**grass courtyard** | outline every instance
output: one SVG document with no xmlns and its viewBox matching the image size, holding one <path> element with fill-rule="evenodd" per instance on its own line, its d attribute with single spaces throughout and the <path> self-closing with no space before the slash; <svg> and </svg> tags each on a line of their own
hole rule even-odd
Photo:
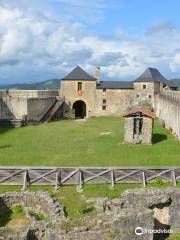
<svg viewBox="0 0 180 240">
<path fill-rule="evenodd" d="M 123 119 L 120 117 L 98 117 L 96 118 L 91 118 L 86 121 L 82 122 L 70 120 L 64 120 L 47 123 L 35 126 L 30 126 L 17 129 L 0 129 L 0 165 L 3 166 L 65 166 L 180 166 L 180 141 L 177 141 L 174 136 L 165 129 L 161 128 L 155 121 L 153 140 L 154 144 L 150 145 L 129 145 L 123 144 Z M 100 134 L 110 132 L 110 134 Z"/>
</svg>

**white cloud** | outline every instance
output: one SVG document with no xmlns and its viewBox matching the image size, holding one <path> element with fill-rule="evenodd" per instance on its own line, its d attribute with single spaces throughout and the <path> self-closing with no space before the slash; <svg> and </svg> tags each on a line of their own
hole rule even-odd
<svg viewBox="0 0 180 240">
<path fill-rule="evenodd" d="M 162 20 L 155 22 L 150 25 L 147 30 L 147 34 L 161 33 L 163 31 L 172 31 L 176 29 L 176 26 L 171 22 L 165 20 Z"/>
<path fill-rule="evenodd" d="M 62 77 L 66 73 L 78 64 L 85 68 L 88 71 L 93 72 L 96 65 L 102 66 L 102 70 L 107 77 L 117 79 L 125 79 L 129 78 L 133 80 L 134 76 L 140 74 L 146 67 L 150 66 L 159 67 L 163 69 L 166 67 L 168 71 L 172 71 L 176 72 L 180 71 L 180 52 L 177 50 L 180 49 L 180 31 L 177 27 L 172 29 L 171 24 L 158 27 L 165 28 L 167 31 L 156 31 L 157 27 L 153 34 L 149 34 L 133 36 L 126 33 L 123 29 L 116 31 L 116 35 L 105 38 L 97 33 L 90 33 L 84 24 L 76 21 L 69 23 L 54 15 L 49 12 L 43 10 L 37 13 L 33 8 L 27 9 L 19 7 L 13 8 L 7 1 L 7 5 L 0 5 L 0 77 L 1 81 L 14 81 L 14 82 L 30 80 L 44 80 L 50 78 Z M 77 1 L 68 1 L 72 4 L 77 3 Z M 86 4 L 85 1 L 80 1 L 79 4 Z M 106 1 L 96 1 L 103 4 Z M 168 31 L 172 34 L 167 35 Z"/>
</svg>

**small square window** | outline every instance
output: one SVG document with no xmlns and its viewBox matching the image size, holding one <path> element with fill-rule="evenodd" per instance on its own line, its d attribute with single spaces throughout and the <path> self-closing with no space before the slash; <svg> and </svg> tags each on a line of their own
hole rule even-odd
<svg viewBox="0 0 180 240">
<path fill-rule="evenodd" d="M 138 99 L 140 97 L 138 93 L 136 96 Z"/>
<path fill-rule="evenodd" d="M 148 87 L 145 85 L 143 85 L 143 89 L 146 89 Z"/>
<path fill-rule="evenodd" d="M 107 102 L 107 100 L 105 99 L 103 99 L 103 104 L 106 104 Z"/>
<path fill-rule="evenodd" d="M 102 110 L 106 110 L 106 106 L 102 106 Z"/>
<path fill-rule="evenodd" d="M 150 95 L 147 96 L 150 98 L 152 98 L 152 96 Z"/>
<path fill-rule="evenodd" d="M 103 92 L 106 92 L 106 88 L 103 88 Z"/>
</svg>

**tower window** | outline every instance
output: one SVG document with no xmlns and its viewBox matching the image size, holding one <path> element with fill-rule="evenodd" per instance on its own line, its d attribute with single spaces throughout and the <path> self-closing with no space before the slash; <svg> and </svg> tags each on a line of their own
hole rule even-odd
<svg viewBox="0 0 180 240">
<path fill-rule="evenodd" d="M 102 106 L 102 110 L 106 110 L 106 106 Z"/>
<path fill-rule="evenodd" d="M 103 88 L 103 92 L 106 92 L 106 88 Z"/>
<path fill-rule="evenodd" d="M 82 82 L 78 82 L 77 90 L 79 91 L 82 90 Z"/>
<path fill-rule="evenodd" d="M 103 99 L 103 104 L 106 104 L 107 102 L 107 100 L 105 99 Z"/>
<path fill-rule="evenodd" d="M 150 98 L 152 98 L 152 96 L 150 95 L 147 96 Z"/>
<path fill-rule="evenodd" d="M 143 87 L 143 89 L 146 89 L 147 87 L 148 86 L 144 84 Z"/>
<path fill-rule="evenodd" d="M 136 96 L 138 99 L 140 97 L 138 93 Z"/>
</svg>

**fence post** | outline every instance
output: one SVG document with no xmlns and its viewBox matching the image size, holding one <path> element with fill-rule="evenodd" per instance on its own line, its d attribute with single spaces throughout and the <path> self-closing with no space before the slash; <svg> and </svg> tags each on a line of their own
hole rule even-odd
<svg viewBox="0 0 180 240">
<path fill-rule="evenodd" d="M 145 188 L 146 186 L 146 180 L 145 171 L 143 169 L 142 174 L 143 187 Z"/>
<path fill-rule="evenodd" d="M 76 187 L 77 192 L 83 192 L 83 173 L 81 169 L 78 169 L 78 174 L 79 172 L 78 177 L 78 184 L 77 189 Z"/>
<path fill-rule="evenodd" d="M 79 187 L 81 190 L 83 186 L 82 177 L 82 172 L 79 168 Z"/>
<path fill-rule="evenodd" d="M 172 182 L 173 186 L 176 186 L 176 178 L 175 171 L 173 169 L 171 172 Z"/>
<path fill-rule="evenodd" d="M 25 169 L 24 174 L 23 185 L 22 189 L 24 192 L 27 188 L 28 180 L 28 171 L 26 170 Z"/>
<path fill-rule="evenodd" d="M 114 188 L 115 181 L 114 176 L 114 171 L 115 170 L 111 169 L 111 187 Z"/>
<path fill-rule="evenodd" d="M 57 191 L 61 183 L 61 173 L 59 169 L 56 170 L 56 174 L 55 187 L 55 191 Z"/>
</svg>

